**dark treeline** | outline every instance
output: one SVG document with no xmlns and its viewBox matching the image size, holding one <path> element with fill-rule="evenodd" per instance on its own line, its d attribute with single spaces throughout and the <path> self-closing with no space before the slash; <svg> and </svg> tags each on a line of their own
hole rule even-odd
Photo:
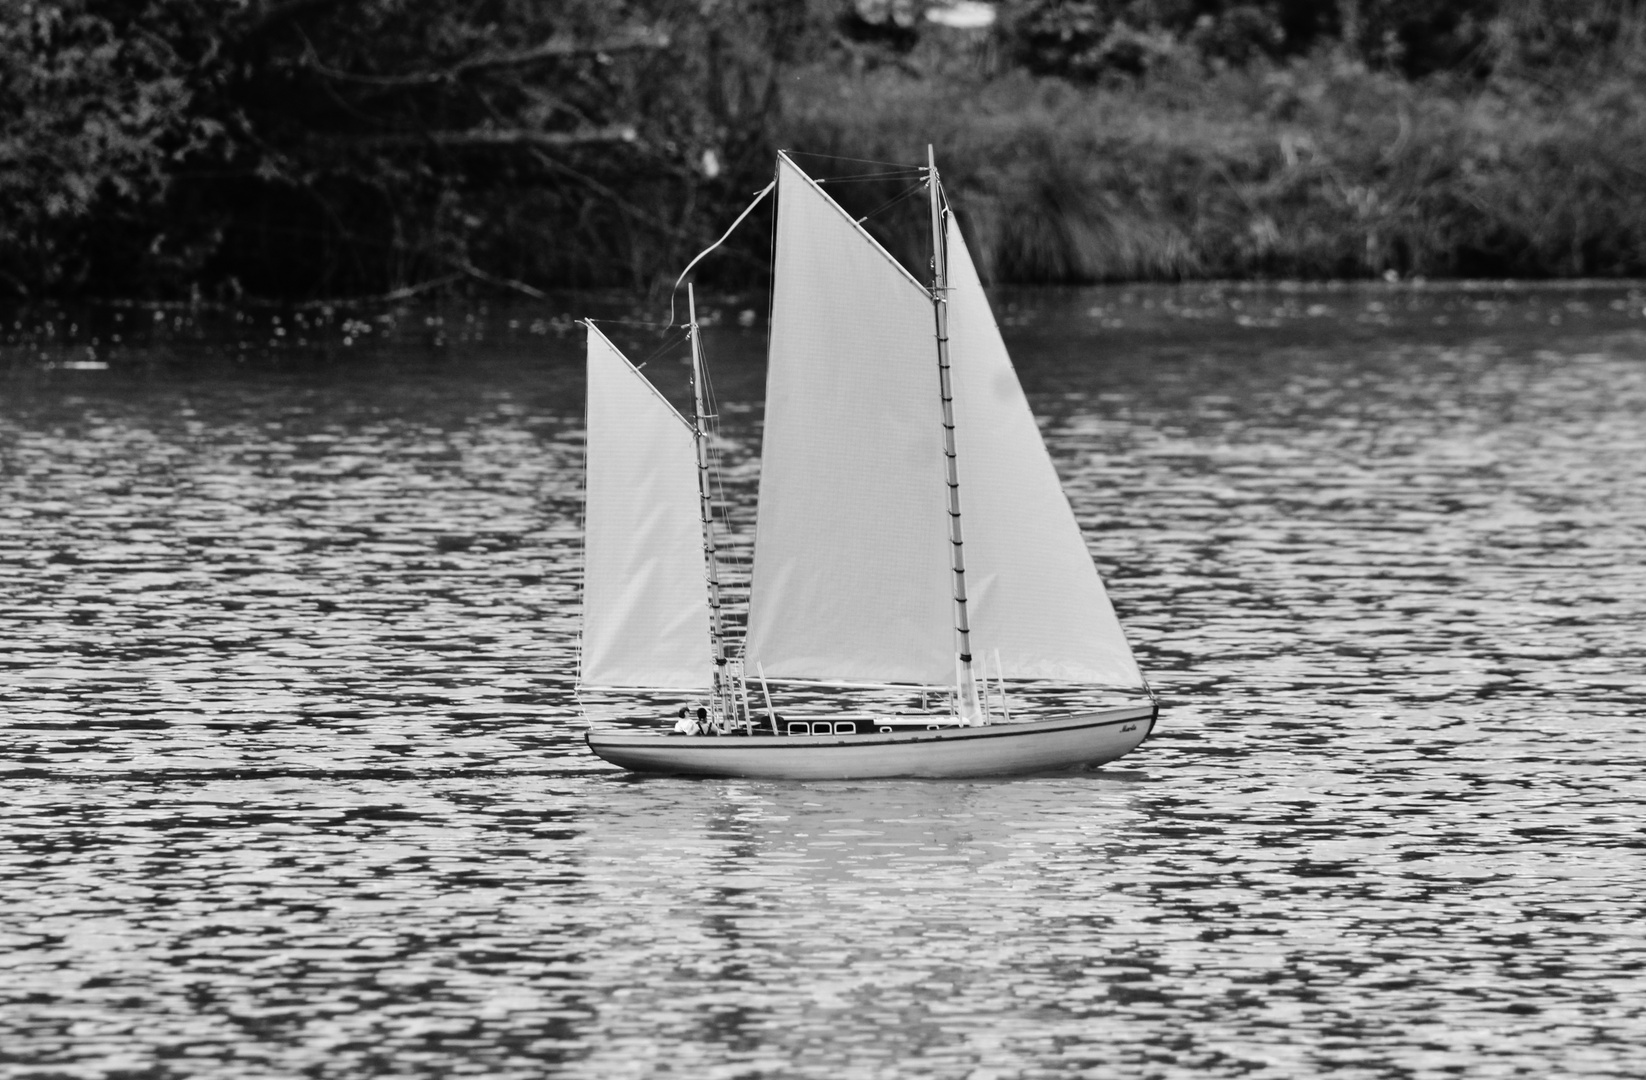
<svg viewBox="0 0 1646 1080">
<path fill-rule="evenodd" d="M 768 178 L 775 147 L 915 162 L 933 141 L 984 268 L 997 278 L 1052 281 L 1266 275 L 1340 277 L 1394 274 L 1530 276 L 1646 273 L 1646 21 L 1632 0 L 1012 0 L 991 5 L 890 0 L 220 0 L 0 1 L 0 290 L 18 296 L 332 297 L 437 288 L 655 287 L 716 236 Z M 756 283 L 764 273 L 765 229 L 750 229 L 705 271 L 725 284 Z M 918 260 L 918 215 L 873 220 L 888 242 Z M 862 213 L 899 193 L 870 183 L 851 192 Z"/>
<path fill-rule="evenodd" d="M 0 276 L 18 292 L 100 294 L 201 289 L 216 297 L 369 293 L 455 278 L 524 280 L 539 284 L 633 284 L 681 261 L 764 168 L 779 73 L 805 35 L 805 10 L 783 0 L 742 0 L 721 4 L 510 0 L 75 0 L 23 4 L 9 0 L 0 35 L 0 204 Z"/>
</svg>

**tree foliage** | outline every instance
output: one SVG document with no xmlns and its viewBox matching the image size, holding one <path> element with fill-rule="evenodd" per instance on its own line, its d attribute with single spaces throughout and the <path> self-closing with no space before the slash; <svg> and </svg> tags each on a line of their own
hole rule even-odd
<svg viewBox="0 0 1646 1080">
<path fill-rule="evenodd" d="M 1314 0 L 1006 0 L 1001 28 L 1014 57 L 1033 70 L 1083 80 L 1139 76 L 1158 64 L 1192 61 L 1240 65 L 1259 57 L 1292 57 L 1329 44 L 1374 69 L 1393 71 L 1411 79 L 1449 70 L 1481 77 L 1499 69 L 1567 65 L 1639 35 L 1642 23 L 1636 0 L 1336 0 L 1335 4 Z"/>
<path fill-rule="evenodd" d="M 808 13 L 781 0 L 556 0 L 491 0 L 460 6 L 437 0 L 82 0 L 22 4 L 9 0 L 0 32 L 0 194 L 11 210 L 0 222 L 0 274 L 19 292 L 176 290 L 204 281 L 227 294 L 330 294 L 402 288 L 458 276 L 579 284 L 640 284 L 700 239 L 721 207 L 769 168 L 764 143 L 779 67 L 802 39 Z"/>
</svg>

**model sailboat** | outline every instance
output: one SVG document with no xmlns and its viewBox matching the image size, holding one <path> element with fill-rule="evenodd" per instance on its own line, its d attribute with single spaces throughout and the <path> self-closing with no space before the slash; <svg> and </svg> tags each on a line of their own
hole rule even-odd
<svg viewBox="0 0 1646 1080">
<path fill-rule="evenodd" d="M 605 760 L 638 771 L 700 775 L 814 778 L 1005 775 L 1098 765 L 1133 750 L 1150 732 L 1158 712 L 1099 579 L 1012 366 L 934 166 L 927 169 L 934 249 L 932 285 L 915 279 L 786 155 L 779 155 L 772 321 L 765 426 L 746 641 L 732 658 L 722 624 L 709 491 L 702 365 L 693 299 L 690 321 L 697 392 L 694 419 L 680 416 L 598 330 L 590 327 L 585 594 L 580 686 L 706 691 L 700 722 L 689 714 L 676 731 L 590 730 L 587 745 Z M 772 687 L 797 682 L 839 686 L 902 686 L 940 694 L 941 711 L 857 710 L 801 717 L 774 707 Z M 1011 716 L 1006 680 L 1046 680 L 1132 692 L 1132 701 L 1031 720 Z"/>
</svg>

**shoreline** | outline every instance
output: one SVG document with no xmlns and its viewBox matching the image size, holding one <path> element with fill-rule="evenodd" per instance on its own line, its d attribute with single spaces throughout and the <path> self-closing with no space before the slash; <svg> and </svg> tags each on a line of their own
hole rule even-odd
<svg viewBox="0 0 1646 1080">
<path fill-rule="evenodd" d="M 632 289 L 548 289 L 542 298 L 509 295 L 429 292 L 409 297 L 370 296 L 301 300 L 249 296 L 232 301 L 197 298 L 182 300 L 129 297 L 47 297 L 36 299 L 0 298 L 0 322 L 32 312 L 81 310 L 193 312 L 230 315 L 250 312 L 337 313 L 368 309 L 449 307 L 464 311 L 565 310 L 576 307 L 640 311 L 657 303 Z M 1148 279 L 1083 282 L 994 282 L 984 286 L 989 293 L 1151 290 L 1166 291 L 1182 290 L 1293 294 L 1369 292 L 1482 295 L 1496 293 L 1519 294 L 1617 291 L 1646 293 L 1646 276 L 1631 277 L 1533 278 L 1355 278 L 1321 279 L 1210 278 L 1167 281 Z M 700 295 L 709 303 L 720 306 L 746 305 L 765 295 L 764 290 L 708 288 Z M 661 329 L 663 320 L 648 320 Z"/>
<path fill-rule="evenodd" d="M 222 306 L 172 301 L 47 301 L 26 305 L 0 303 L 0 375 L 39 370 L 104 370 L 130 361 L 192 364 L 302 358 L 304 363 L 393 358 L 409 348 L 421 356 L 476 349 L 478 358 L 502 359 L 518 348 L 577 352 L 578 320 L 589 317 L 646 353 L 665 333 L 658 304 L 628 291 L 566 291 L 535 299 L 429 296 L 388 304 Z M 1542 281 L 1231 281 L 1005 285 L 989 287 L 999 325 L 1010 334 L 1057 326 L 1094 337 L 1169 334 L 1191 343 L 1215 331 L 1226 349 L 1243 350 L 1266 333 L 1290 334 L 1311 326 L 1333 326 L 1340 335 L 1402 337 L 1442 332 L 1491 335 L 1543 325 L 1546 332 L 1639 331 L 1646 314 L 1646 278 Z M 706 333 L 744 357 L 763 353 L 765 293 L 715 289 L 700 297 L 699 320 Z"/>
</svg>

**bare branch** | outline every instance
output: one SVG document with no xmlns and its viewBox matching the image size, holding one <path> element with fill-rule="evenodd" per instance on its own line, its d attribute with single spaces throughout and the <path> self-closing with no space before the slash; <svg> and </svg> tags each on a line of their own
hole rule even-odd
<svg viewBox="0 0 1646 1080">
<path fill-rule="evenodd" d="M 666 32 L 644 28 L 632 28 L 601 40 L 590 42 L 564 37 L 553 38 L 533 48 L 505 53 L 483 54 L 458 63 L 452 70 L 459 73 L 498 67 L 518 66 L 546 60 L 578 55 L 602 54 L 640 50 L 656 51 L 669 47 L 670 39 Z"/>
<path fill-rule="evenodd" d="M 369 146 L 395 146 L 428 145 L 457 149 L 500 148 L 564 149 L 578 146 L 604 144 L 631 144 L 637 141 L 637 132 L 632 125 L 610 125 L 565 132 L 547 132 L 518 129 L 478 129 L 463 131 L 443 131 L 409 132 L 351 136 L 333 136 L 329 141 Z"/>
<path fill-rule="evenodd" d="M 311 47 L 304 59 L 305 65 L 327 78 L 372 86 L 389 88 L 429 86 L 449 82 L 473 73 L 583 55 L 595 55 L 637 50 L 661 50 L 671 43 L 665 32 L 637 27 L 597 41 L 586 41 L 564 36 L 557 36 L 531 48 L 509 52 L 482 53 L 469 57 L 441 70 L 400 75 L 377 76 L 342 71 L 323 65 Z"/>
<path fill-rule="evenodd" d="M 565 175 L 585 185 L 622 211 L 669 234 L 680 236 L 675 227 L 660 217 L 636 205 L 608 186 L 572 167 L 534 150 L 533 157 L 546 168 Z"/>
<path fill-rule="evenodd" d="M 241 41 L 249 40 L 269 31 L 309 10 L 337 5 L 341 0 L 283 0 L 283 2 L 271 2 L 260 5 L 248 21 L 241 26 L 235 37 Z"/>
<path fill-rule="evenodd" d="M 347 307 L 383 302 L 394 302 L 411 298 L 425 292 L 438 289 L 461 279 L 464 275 L 460 272 L 447 275 L 391 290 L 387 292 L 371 296 L 319 299 L 305 301 L 292 306 L 304 309 L 313 309 L 331 307 Z"/>
<path fill-rule="evenodd" d="M 488 283 L 517 291 L 536 299 L 546 299 L 547 293 L 520 281 L 491 274 L 476 267 L 466 260 L 452 258 L 447 260 L 448 264 L 468 275 Z"/>
</svg>

